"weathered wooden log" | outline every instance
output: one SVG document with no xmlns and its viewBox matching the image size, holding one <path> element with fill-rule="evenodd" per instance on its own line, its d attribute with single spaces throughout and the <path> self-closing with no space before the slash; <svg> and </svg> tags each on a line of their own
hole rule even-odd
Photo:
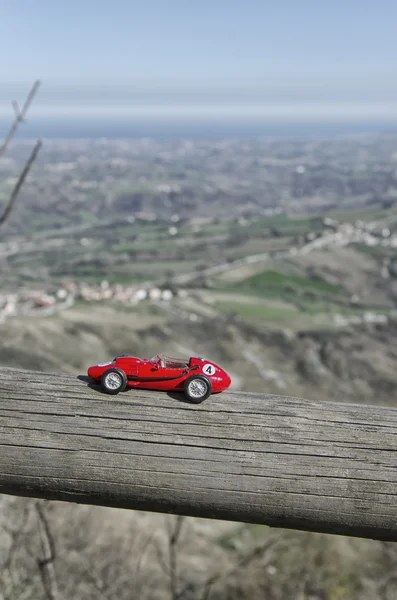
<svg viewBox="0 0 397 600">
<path fill-rule="evenodd" d="M 0 492 L 10 494 L 151 511 L 172 513 L 371 538 L 382 540 L 397 540 L 397 409 L 392 408 L 313 401 L 295 398 L 237 392 L 214 395 L 200 405 L 188 404 L 183 395 L 131 389 L 116 396 L 104 395 L 88 378 L 0 368 Z"/>
</svg>

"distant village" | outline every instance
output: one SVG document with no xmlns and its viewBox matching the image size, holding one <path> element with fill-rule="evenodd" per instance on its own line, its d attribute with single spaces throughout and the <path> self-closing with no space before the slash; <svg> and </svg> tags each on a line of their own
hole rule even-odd
<svg viewBox="0 0 397 600">
<path fill-rule="evenodd" d="M 65 281 L 60 283 L 58 288 L 50 290 L 24 290 L 14 293 L 0 293 L 0 323 L 9 317 L 20 315 L 39 316 L 48 316 L 70 308 L 78 300 L 89 302 L 115 302 L 134 306 L 143 301 L 158 301 L 169 302 L 174 296 L 175 292 L 170 289 L 165 289 L 150 285 L 144 286 L 133 285 L 111 284 L 104 279 L 100 284 L 77 283 L 72 281 Z"/>
<path fill-rule="evenodd" d="M 202 275 L 213 275 L 217 272 L 232 268 L 242 263 L 252 263 L 264 258 L 264 254 L 245 257 L 235 261 L 212 265 L 199 273 L 196 271 L 175 277 L 171 287 L 160 287 L 148 282 L 144 284 L 125 285 L 118 283 L 113 284 L 105 280 L 97 284 L 90 284 L 86 282 L 62 281 L 57 288 L 50 289 L 24 290 L 12 293 L 0 292 L 0 323 L 6 319 L 17 315 L 48 316 L 70 308 L 78 300 L 89 302 L 113 302 L 132 306 L 149 301 L 169 303 L 176 296 L 188 295 L 182 286 Z M 274 253 L 274 256 L 303 254 L 331 246 L 340 246 L 357 243 L 373 246 L 377 245 L 397 247 L 397 236 L 386 226 L 379 228 L 379 223 L 366 223 L 360 220 L 353 223 L 340 223 L 335 219 L 325 218 L 321 222 L 324 228 L 322 232 L 308 234 L 295 245 L 285 251 Z M 387 316 L 368 313 L 362 316 L 346 317 L 336 314 L 333 320 L 336 326 L 344 326 L 353 323 L 385 322 Z M 386 277 L 387 265 L 381 265 L 382 276 Z"/>
</svg>

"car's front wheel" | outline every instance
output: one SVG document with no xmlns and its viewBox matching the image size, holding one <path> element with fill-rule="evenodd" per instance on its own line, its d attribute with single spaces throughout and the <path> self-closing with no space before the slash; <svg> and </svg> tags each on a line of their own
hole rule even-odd
<svg viewBox="0 0 397 600">
<path fill-rule="evenodd" d="M 203 375 L 193 375 L 186 380 L 184 386 L 184 392 L 187 397 L 191 402 L 196 403 L 201 403 L 211 395 L 212 391 L 212 386 L 211 382 L 208 378 Z"/>
<path fill-rule="evenodd" d="M 110 368 L 103 373 L 101 379 L 101 385 L 103 390 L 110 394 L 114 395 L 125 390 L 127 386 L 127 377 L 124 371 L 120 369 L 116 368 Z"/>
</svg>

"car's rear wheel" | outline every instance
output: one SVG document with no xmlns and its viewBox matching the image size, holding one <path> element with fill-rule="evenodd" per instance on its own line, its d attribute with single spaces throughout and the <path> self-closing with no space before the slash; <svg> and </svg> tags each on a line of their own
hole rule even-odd
<svg viewBox="0 0 397 600">
<path fill-rule="evenodd" d="M 101 377 L 101 385 L 103 390 L 110 394 L 114 395 L 125 390 L 127 386 L 127 377 L 125 373 L 122 369 L 114 368 L 110 368 L 103 373 Z"/>
<path fill-rule="evenodd" d="M 184 386 L 184 392 L 187 397 L 191 402 L 196 403 L 200 403 L 207 399 L 211 395 L 212 391 L 212 385 L 210 380 L 206 377 L 202 375 L 193 375 L 186 380 Z"/>
</svg>

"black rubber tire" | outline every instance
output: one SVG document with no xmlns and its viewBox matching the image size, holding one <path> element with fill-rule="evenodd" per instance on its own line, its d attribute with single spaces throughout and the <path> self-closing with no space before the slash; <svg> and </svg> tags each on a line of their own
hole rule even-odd
<svg viewBox="0 0 397 600">
<path fill-rule="evenodd" d="M 198 404 L 205 400 L 211 395 L 212 391 L 212 384 L 209 378 L 203 375 L 199 374 L 197 375 L 192 375 L 185 381 L 184 386 L 184 391 L 185 395 L 189 400 L 190 402 Z M 192 381 L 199 380 L 205 383 L 207 387 L 206 391 L 203 395 L 198 397 L 191 394 L 189 388 Z"/>
<path fill-rule="evenodd" d="M 115 395 L 125 390 L 127 386 L 127 377 L 125 373 L 122 369 L 116 368 L 109 368 L 102 374 L 101 379 L 101 385 L 102 389 L 108 393 L 108 394 Z M 110 373 L 115 373 L 120 376 L 121 380 L 119 387 L 115 388 L 111 388 L 108 386 L 106 381 L 107 377 Z"/>
</svg>

